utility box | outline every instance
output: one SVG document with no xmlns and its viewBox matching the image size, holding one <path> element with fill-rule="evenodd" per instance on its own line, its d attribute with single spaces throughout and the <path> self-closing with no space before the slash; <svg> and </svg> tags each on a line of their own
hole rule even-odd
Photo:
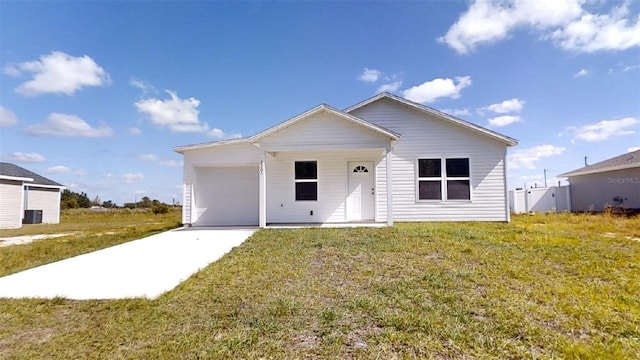
<svg viewBox="0 0 640 360">
<path fill-rule="evenodd" d="M 43 210 L 25 210 L 24 213 L 23 224 L 38 224 L 42 223 L 43 215 Z"/>
</svg>

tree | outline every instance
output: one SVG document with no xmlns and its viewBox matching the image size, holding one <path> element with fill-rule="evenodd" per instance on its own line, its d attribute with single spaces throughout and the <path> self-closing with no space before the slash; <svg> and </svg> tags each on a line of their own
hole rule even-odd
<svg viewBox="0 0 640 360">
<path fill-rule="evenodd" d="M 83 208 L 87 208 L 91 207 L 91 202 L 88 197 L 86 193 L 82 192 L 83 193 L 78 193 L 65 189 L 61 195 L 61 209 Z"/>
<path fill-rule="evenodd" d="M 92 202 L 91 201 L 91 206 L 101 206 L 101 201 L 99 197 L 100 196 L 96 196 Z"/>
</svg>

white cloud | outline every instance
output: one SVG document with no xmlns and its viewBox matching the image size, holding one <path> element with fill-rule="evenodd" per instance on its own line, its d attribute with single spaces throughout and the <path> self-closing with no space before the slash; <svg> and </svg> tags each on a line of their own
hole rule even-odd
<svg viewBox="0 0 640 360">
<path fill-rule="evenodd" d="M 639 150 L 640 150 L 640 146 L 637 146 L 633 147 L 629 147 L 627 150 L 627 152 L 633 152 Z"/>
<path fill-rule="evenodd" d="M 444 97 L 455 99 L 461 97 L 461 90 L 471 85 L 472 81 L 470 76 L 465 76 L 463 77 L 457 77 L 453 80 L 449 78 L 438 78 L 407 89 L 402 92 L 402 96 L 409 100 L 421 103 L 429 103 Z"/>
<path fill-rule="evenodd" d="M 634 22 L 628 11 L 628 3 L 612 9 L 609 14 L 592 14 L 583 8 L 585 0 L 535 0 L 476 0 L 470 6 L 438 41 L 446 44 L 461 54 L 473 51 L 478 45 L 493 43 L 510 37 L 515 30 L 522 28 L 530 29 L 540 34 L 542 39 L 551 39 L 555 45 L 567 50 L 590 52 L 605 50 L 621 50 L 640 45 L 640 39 L 637 35 L 640 30 L 640 21 L 636 18 Z M 589 2 L 589 7 L 595 3 Z"/>
<path fill-rule="evenodd" d="M 594 124 L 587 125 L 580 127 L 569 127 L 566 129 L 573 133 L 573 139 L 583 140 L 589 142 L 596 142 L 605 140 L 611 137 L 618 136 L 630 135 L 635 133 L 634 127 L 640 123 L 640 120 L 632 117 L 628 117 L 616 120 L 606 120 L 600 121 Z"/>
<path fill-rule="evenodd" d="M 144 175 L 140 172 L 136 172 L 138 173 L 127 173 L 122 175 L 123 178 L 125 183 L 129 183 L 128 184 L 140 181 L 143 179 L 144 179 Z"/>
<path fill-rule="evenodd" d="M 508 156 L 508 167 L 511 169 L 517 169 L 522 168 L 535 169 L 535 163 L 539 161 L 541 158 L 559 155 L 564 152 L 565 148 L 547 144 L 545 145 L 541 145 L 526 149 L 517 149 L 511 152 Z"/>
<path fill-rule="evenodd" d="M 157 155 L 153 154 L 142 154 L 137 156 L 138 159 L 144 161 L 155 161 L 158 159 Z"/>
<path fill-rule="evenodd" d="M 47 159 L 42 155 L 34 152 L 30 153 L 14 152 L 12 153 L 6 153 L 2 155 L 3 160 L 10 162 L 25 163 L 34 163 L 43 162 Z"/>
<path fill-rule="evenodd" d="M 138 128 L 129 128 L 129 133 L 132 135 L 139 135 L 141 134 L 141 130 Z"/>
<path fill-rule="evenodd" d="M 582 77 L 588 75 L 589 73 L 589 71 L 585 69 L 581 69 L 581 70 L 577 72 L 577 73 L 572 76 L 575 78 Z"/>
<path fill-rule="evenodd" d="M 158 93 L 157 89 L 152 85 L 144 81 L 136 79 L 132 79 L 130 82 L 130 85 L 139 89 L 142 90 L 143 97 L 150 93 Z"/>
<path fill-rule="evenodd" d="M 1 106 L 0 107 L 0 128 L 5 127 L 9 127 L 14 125 L 18 122 L 18 118 L 17 117 L 14 113 L 7 109 Z"/>
<path fill-rule="evenodd" d="M 201 132 L 206 131 L 210 128 L 207 123 L 201 123 L 198 117 L 200 112 L 197 109 L 201 102 L 193 97 L 186 99 L 180 99 L 174 91 L 166 90 L 171 98 L 163 100 L 152 98 L 141 100 L 135 103 L 135 105 L 139 112 L 147 114 L 154 124 L 163 127 L 168 127 L 171 131 L 178 132 Z"/>
<path fill-rule="evenodd" d="M 87 176 L 88 174 L 88 172 L 84 170 L 80 169 L 79 169 L 74 172 L 74 174 L 77 176 Z"/>
<path fill-rule="evenodd" d="M 570 22 L 563 27 L 554 31 L 549 37 L 555 41 L 557 45 L 564 49 L 591 53 L 591 52 L 611 50 L 623 50 L 634 47 L 640 46 L 640 17 L 635 18 L 635 24 L 632 19 L 627 17 L 629 14 L 627 2 L 619 7 L 614 8 L 610 14 L 601 15 L 588 13 L 584 10 L 580 18 Z"/>
<path fill-rule="evenodd" d="M 33 78 L 18 87 L 15 91 L 23 95 L 32 96 L 48 93 L 54 93 L 72 95 L 77 91 L 84 87 L 93 86 L 108 86 L 111 82 L 108 73 L 91 58 L 87 56 L 75 57 L 62 52 L 55 51 L 50 54 L 41 56 L 39 62 L 38 60 L 5 67 L 4 72 L 13 76 L 19 76 L 25 73 L 33 73 Z"/>
<path fill-rule="evenodd" d="M 377 90 L 378 93 L 387 92 L 391 92 L 391 93 L 395 92 L 401 87 L 403 82 L 401 80 L 397 80 L 389 83 L 380 85 Z"/>
<path fill-rule="evenodd" d="M 108 127 L 104 126 L 96 128 L 92 127 L 84 120 L 74 115 L 55 113 L 51 113 L 45 123 L 27 126 L 25 130 L 28 134 L 35 135 L 71 136 L 94 138 L 103 137 L 107 137 L 112 135 L 112 130 Z"/>
<path fill-rule="evenodd" d="M 216 128 L 209 130 L 207 133 L 208 136 L 218 139 L 228 139 L 239 138 L 243 136 L 240 134 L 230 134 L 226 133 L 222 130 L 217 128 Z"/>
<path fill-rule="evenodd" d="M 170 160 L 163 160 L 165 161 L 161 161 L 158 163 L 162 166 L 173 167 L 178 167 L 183 165 L 183 163 L 182 161 Z"/>
<path fill-rule="evenodd" d="M 497 127 L 501 127 L 509 125 L 518 122 L 522 121 L 521 120 L 520 116 L 514 115 L 502 115 L 504 116 L 500 116 L 492 118 L 488 120 L 490 126 Z"/>
<path fill-rule="evenodd" d="M 636 65 L 626 66 L 623 70 L 623 72 L 632 71 L 630 70 L 640 69 L 640 64 Z"/>
<path fill-rule="evenodd" d="M 69 168 L 65 166 L 60 165 L 58 166 L 50 167 L 45 170 L 46 173 L 49 174 L 53 174 L 66 173 L 70 171 L 70 169 Z"/>
<path fill-rule="evenodd" d="M 482 110 L 487 110 L 495 113 L 502 114 L 513 112 L 520 112 L 526 102 L 517 98 L 512 99 L 503 101 L 503 102 L 492 104 L 481 109 Z"/>
<path fill-rule="evenodd" d="M 370 82 L 372 83 L 378 81 L 378 80 L 382 74 L 382 72 L 376 69 L 372 69 L 364 68 L 362 73 L 358 76 L 358 80 L 365 82 Z"/>
</svg>

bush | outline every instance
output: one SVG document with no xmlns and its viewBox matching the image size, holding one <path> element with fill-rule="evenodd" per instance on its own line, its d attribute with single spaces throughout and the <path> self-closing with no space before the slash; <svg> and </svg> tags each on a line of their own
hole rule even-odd
<svg viewBox="0 0 640 360">
<path fill-rule="evenodd" d="M 160 204 L 156 204 L 152 205 L 151 209 L 154 214 L 165 214 L 169 212 L 169 206 L 165 204 L 161 203 Z"/>
</svg>

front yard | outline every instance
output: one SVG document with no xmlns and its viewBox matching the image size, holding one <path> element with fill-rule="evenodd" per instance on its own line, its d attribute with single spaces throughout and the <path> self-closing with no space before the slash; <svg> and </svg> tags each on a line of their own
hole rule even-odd
<svg viewBox="0 0 640 360">
<path fill-rule="evenodd" d="M 640 217 L 625 219 L 606 215 L 559 215 L 516 216 L 511 224 L 475 223 L 440 223 L 398 224 L 394 228 L 322 229 L 270 229 L 257 232 L 252 238 L 172 291 L 155 300 L 81 301 L 0 299 L 0 358 L 138 358 L 142 359 L 191 358 L 585 358 L 627 359 L 640 357 Z"/>
</svg>

